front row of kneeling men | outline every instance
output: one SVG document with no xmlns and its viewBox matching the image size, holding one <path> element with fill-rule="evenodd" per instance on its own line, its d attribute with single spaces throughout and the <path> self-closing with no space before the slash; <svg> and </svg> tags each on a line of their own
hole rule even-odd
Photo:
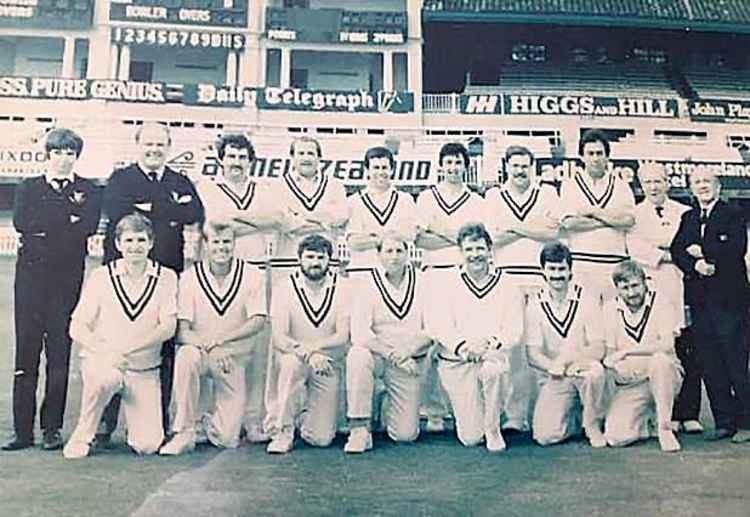
<svg viewBox="0 0 750 517">
<path fill-rule="evenodd" d="M 83 386 L 80 419 L 63 452 L 69 459 L 87 455 L 103 410 L 113 394 L 121 394 L 128 426 L 128 444 L 138 453 L 180 454 L 194 449 L 201 430 L 213 445 L 230 448 L 238 446 L 245 399 L 245 365 L 254 359 L 253 348 L 268 341 L 259 338 L 271 316 L 272 350 L 268 363 L 265 430 L 270 434 L 269 453 L 289 453 L 297 434 L 308 444 L 327 447 L 337 433 L 341 386 L 345 382 L 349 437 L 344 450 L 354 454 L 372 448 L 372 424 L 377 420 L 393 441 L 412 442 L 419 434 L 420 401 L 427 372 L 433 365 L 431 347 L 437 347 L 437 371 L 454 416 L 458 438 L 467 447 L 484 442 L 489 451 L 500 452 L 506 448 L 500 425 L 510 388 L 511 351 L 525 345 L 529 363 L 536 373 L 540 388 L 533 419 L 533 438 L 542 445 L 557 443 L 577 433 L 581 425 L 593 447 L 620 446 L 657 434 L 662 450 L 675 451 L 681 448 L 670 427 L 672 405 L 682 382 L 682 370 L 673 349 L 678 327 L 670 300 L 648 289 L 643 269 L 631 260 L 620 263 L 611 275 L 619 296 L 603 308 L 573 281 L 571 251 L 556 241 L 544 246 L 540 259 L 545 285 L 538 293 L 524 295 L 491 264 L 492 241 L 483 224 L 468 223 L 457 234 L 464 265 L 418 272 L 410 262 L 407 241 L 395 234 L 386 235 L 378 244 L 379 267 L 341 277 L 329 267 L 334 250 L 330 241 L 316 233 L 303 239 L 298 248 L 299 270 L 276 280 L 272 290 L 267 290 L 263 271 L 234 257 L 234 235 L 232 227 L 208 223 L 204 228 L 205 258 L 178 278 L 174 272 L 147 258 L 154 241 L 149 220 L 132 214 L 117 224 L 116 244 L 122 258 L 92 273 L 71 321 L 70 334 L 80 344 Z M 176 332 L 178 344 L 171 411 L 171 439 L 163 444 L 158 372 L 160 345 Z M 200 422 L 201 379 L 207 375 L 213 379 L 214 407 Z"/>
</svg>

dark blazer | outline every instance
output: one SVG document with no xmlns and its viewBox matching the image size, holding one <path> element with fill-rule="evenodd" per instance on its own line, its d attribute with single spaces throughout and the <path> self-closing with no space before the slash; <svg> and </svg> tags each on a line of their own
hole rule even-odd
<svg viewBox="0 0 750 517">
<path fill-rule="evenodd" d="M 75 175 L 72 181 L 60 193 L 49 184 L 44 176 L 25 179 L 16 189 L 15 193 L 13 223 L 20 236 L 20 247 L 18 253 L 18 265 L 26 267 L 51 267 L 58 271 L 82 271 L 87 250 L 87 238 L 97 232 L 101 210 L 101 192 L 92 181 Z"/>
<path fill-rule="evenodd" d="M 148 217 L 154 225 L 155 241 L 150 257 L 160 263 L 179 272 L 184 269 L 183 236 L 184 225 L 202 221 L 204 215 L 203 206 L 192 182 L 185 176 L 166 167 L 160 182 L 152 182 L 136 163 L 123 168 L 115 170 L 110 177 L 104 192 L 104 212 L 108 220 L 104 244 L 104 263 L 120 257 L 114 245 L 114 233 L 116 225 L 124 216 L 134 213 L 139 213 Z M 143 203 L 151 203 L 151 210 L 142 210 L 134 206 Z"/>
<path fill-rule="evenodd" d="M 748 287 L 744 257 L 746 252 L 747 238 L 745 219 L 739 211 L 720 200 L 716 204 L 710 214 L 702 238 L 700 230 L 700 208 L 695 207 L 683 214 L 679 228 L 670 249 L 674 263 L 681 269 L 685 276 L 685 302 L 690 305 L 700 305 L 707 304 L 727 306 L 745 306 L 748 301 Z M 696 272 L 694 267 L 697 260 L 686 252 L 686 248 L 692 244 L 701 244 L 706 261 L 716 267 L 715 275 L 708 277 L 703 277 Z"/>
</svg>

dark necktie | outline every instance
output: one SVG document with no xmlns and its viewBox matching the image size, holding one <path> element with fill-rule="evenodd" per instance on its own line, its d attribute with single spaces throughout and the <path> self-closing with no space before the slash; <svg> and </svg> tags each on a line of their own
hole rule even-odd
<svg viewBox="0 0 750 517">
<path fill-rule="evenodd" d="M 707 223 L 708 219 L 708 210 L 704 208 L 705 209 L 701 209 L 700 222 L 701 225 L 705 225 Z"/>
<path fill-rule="evenodd" d="M 656 206 L 655 209 L 656 214 L 659 218 L 663 218 L 664 216 L 664 207 L 662 206 Z"/>
<path fill-rule="evenodd" d="M 147 173 L 151 182 L 154 183 L 158 182 L 158 176 L 157 172 L 153 171 Z"/>
<path fill-rule="evenodd" d="M 51 179 L 52 182 L 56 191 L 61 192 L 66 188 L 70 180 L 66 179 Z"/>
</svg>

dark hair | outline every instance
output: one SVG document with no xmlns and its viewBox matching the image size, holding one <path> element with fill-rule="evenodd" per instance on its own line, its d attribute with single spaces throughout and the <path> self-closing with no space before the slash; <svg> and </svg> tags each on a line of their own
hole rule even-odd
<svg viewBox="0 0 750 517">
<path fill-rule="evenodd" d="M 318 158 L 322 158 L 322 149 L 320 144 L 315 138 L 308 136 L 304 135 L 294 139 L 290 145 L 289 153 L 293 158 L 296 144 L 300 142 L 311 142 L 315 144 L 317 154 Z"/>
<path fill-rule="evenodd" d="M 391 150 L 386 147 L 382 146 L 377 146 L 371 148 L 367 150 L 364 156 L 364 162 L 365 168 L 369 168 L 371 160 L 378 158 L 388 158 L 390 164 L 390 168 L 393 169 L 395 166 L 395 159 Z"/>
<path fill-rule="evenodd" d="M 470 163 L 470 159 L 468 151 L 464 145 L 460 143 L 451 142 L 453 143 L 447 143 L 442 146 L 439 152 L 439 165 L 442 166 L 444 158 L 447 156 L 461 156 L 463 159 L 465 167 L 469 167 Z"/>
<path fill-rule="evenodd" d="M 490 250 L 492 247 L 492 238 L 482 223 L 469 222 L 463 225 L 459 230 L 457 238 L 458 247 L 462 247 L 463 242 L 468 239 L 475 240 L 484 240 Z"/>
<path fill-rule="evenodd" d="M 583 156 L 584 149 L 585 145 L 590 143 L 601 142 L 604 147 L 605 154 L 608 158 L 610 154 L 610 143 L 606 134 L 602 131 L 598 129 L 589 129 L 583 133 L 580 139 L 578 147 L 578 152 L 579 156 Z"/>
<path fill-rule="evenodd" d="M 220 233 L 226 230 L 231 230 L 234 236 L 235 234 L 234 227 L 229 224 L 217 222 L 208 221 L 204 221 L 201 226 L 201 234 L 204 239 L 208 240 L 208 231 L 216 234 Z"/>
<path fill-rule="evenodd" d="M 625 260 L 616 265 L 612 273 L 612 279 L 615 285 L 617 285 L 622 282 L 626 281 L 631 278 L 638 278 L 645 283 L 646 279 L 646 275 L 644 269 L 636 262 L 632 260 Z"/>
<path fill-rule="evenodd" d="M 542 249 L 540 255 L 540 264 L 543 269 L 547 262 L 558 263 L 564 262 L 567 263 L 570 268 L 572 268 L 572 256 L 569 248 L 559 241 L 552 241 L 545 244 Z"/>
<path fill-rule="evenodd" d="M 299 259 L 305 251 L 321 252 L 327 254 L 329 258 L 333 255 L 333 247 L 331 242 L 325 237 L 319 234 L 312 234 L 307 236 L 299 243 L 297 253 Z"/>
<path fill-rule="evenodd" d="M 145 122 L 136 129 L 135 136 L 135 142 L 139 143 L 141 138 L 142 132 L 148 127 L 161 129 L 167 136 L 167 144 L 171 146 L 172 141 L 171 137 L 171 133 L 168 126 L 164 124 L 160 123 L 152 122 Z"/>
<path fill-rule="evenodd" d="M 155 237 L 152 223 L 147 217 L 138 213 L 134 213 L 125 216 L 118 222 L 115 228 L 115 239 L 118 241 L 125 232 L 135 232 L 137 233 L 144 232 L 148 234 L 149 238 L 153 243 Z"/>
<path fill-rule="evenodd" d="M 248 157 L 250 161 L 255 160 L 255 151 L 253 146 L 249 139 L 245 135 L 239 134 L 225 134 L 219 138 L 216 144 L 216 148 L 217 154 L 220 160 L 224 159 L 226 146 L 230 146 L 239 149 L 246 149 L 248 152 Z"/>
<path fill-rule="evenodd" d="M 54 128 L 47 134 L 45 142 L 45 151 L 48 153 L 53 150 L 72 150 L 76 153 L 76 157 L 79 158 L 83 148 L 83 140 L 79 135 L 70 129 L 62 128 Z"/>
<path fill-rule="evenodd" d="M 511 145 L 506 149 L 505 158 L 506 162 L 510 160 L 512 157 L 517 155 L 522 156 L 528 156 L 533 164 L 535 158 L 533 154 L 527 147 L 518 145 Z"/>
</svg>

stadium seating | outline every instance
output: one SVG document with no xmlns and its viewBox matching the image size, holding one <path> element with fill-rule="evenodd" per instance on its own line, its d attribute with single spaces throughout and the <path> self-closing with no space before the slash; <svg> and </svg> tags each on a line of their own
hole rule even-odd
<svg viewBox="0 0 750 517">
<path fill-rule="evenodd" d="M 693 19 L 704 21 L 723 22 L 746 23 L 750 22 L 750 4 L 745 0 L 690 0 L 693 15 Z"/>
<path fill-rule="evenodd" d="M 685 76 L 689 83 L 696 92 L 698 97 L 705 98 L 733 98 L 746 99 L 750 90 L 750 70 L 746 69 L 742 70 L 725 70 L 719 69 L 715 68 L 697 68 L 689 69 L 685 72 Z"/>
</svg>

